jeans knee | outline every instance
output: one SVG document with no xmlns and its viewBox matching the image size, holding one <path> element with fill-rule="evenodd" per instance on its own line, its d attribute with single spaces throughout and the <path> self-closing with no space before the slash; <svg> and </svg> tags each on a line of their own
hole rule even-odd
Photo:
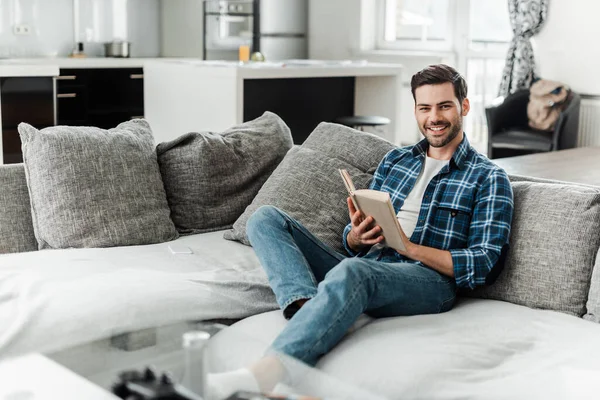
<svg viewBox="0 0 600 400">
<path fill-rule="evenodd" d="M 327 275 L 332 278 L 338 277 L 345 280 L 349 280 L 357 283 L 365 280 L 369 278 L 369 273 L 368 266 L 359 258 L 347 258 L 342 260 L 339 264 L 329 271 Z"/>
<path fill-rule="evenodd" d="M 270 222 L 280 220 L 282 217 L 281 211 L 277 207 L 269 205 L 261 206 L 251 215 L 246 224 L 246 231 L 249 238 L 252 235 L 259 229 L 266 224 Z"/>
</svg>

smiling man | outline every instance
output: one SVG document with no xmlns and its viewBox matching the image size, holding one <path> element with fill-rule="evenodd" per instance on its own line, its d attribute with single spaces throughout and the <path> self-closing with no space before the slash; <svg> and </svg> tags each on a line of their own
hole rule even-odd
<svg viewBox="0 0 600 400">
<path fill-rule="evenodd" d="M 471 147 L 463 130 L 463 118 L 470 112 L 466 81 L 458 72 L 446 65 L 432 65 L 415 74 L 411 81 L 415 116 L 424 139 L 413 146 L 393 149 L 380 161 L 370 188 L 388 192 L 404 232 L 405 253 L 384 246 L 380 227 L 373 224 L 373 219 L 354 209 L 352 200 L 347 201 L 350 220 L 341 238 L 348 254 L 339 254 L 321 242 L 290 216 L 272 206 L 260 207 L 247 223 L 249 238 L 264 269 L 285 317 L 291 319 L 271 347 L 274 351 L 294 357 L 312 365 L 338 343 L 362 313 L 375 317 L 385 317 L 442 313 L 450 310 L 455 302 L 457 286 L 470 289 L 493 282 L 501 269 L 509 238 L 513 209 L 512 189 L 505 172 Z M 278 360 L 267 355 L 248 370 L 235 371 L 216 378 L 218 388 L 233 387 L 232 382 L 247 382 L 246 388 L 269 390 L 277 380 Z"/>
</svg>

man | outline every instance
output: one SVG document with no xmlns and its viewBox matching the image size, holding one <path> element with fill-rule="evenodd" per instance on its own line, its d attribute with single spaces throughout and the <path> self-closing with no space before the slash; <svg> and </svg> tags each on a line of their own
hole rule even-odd
<svg viewBox="0 0 600 400">
<path fill-rule="evenodd" d="M 463 119 L 470 110 L 465 79 L 456 71 L 447 65 L 432 65 L 415 74 L 411 82 L 415 116 L 424 139 L 416 145 L 392 150 L 382 160 L 375 173 L 371 188 L 389 193 L 404 233 L 405 253 L 381 246 L 384 239 L 379 226 L 373 225 L 372 217 L 362 215 L 347 198 L 350 220 L 342 236 L 344 246 L 351 257 L 333 251 L 281 210 L 270 206 L 261 207 L 249 220 L 247 226 L 248 237 L 266 272 L 279 304 L 290 321 L 271 346 L 273 350 L 296 358 L 312 365 L 338 343 L 363 312 L 374 317 L 386 317 L 447 312 L 453 307 L 457 287 L 470 288 L 493 282 L 502 265 L 508 242 L 513 211 L 513 195 L 506 173 L 471 147 L 463 131 Z M 276 382 L 278 374 L 266 373 L 277 368 L 274 359 L 266 357 L 248 370 L 234 372 L 235 380 L 256 382 L 261 390 L 269 390 Z"/>
</svg>

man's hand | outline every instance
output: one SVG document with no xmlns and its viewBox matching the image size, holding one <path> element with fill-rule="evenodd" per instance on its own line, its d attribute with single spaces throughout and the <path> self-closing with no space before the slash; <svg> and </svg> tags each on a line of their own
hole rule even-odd
<svg viewBox="0 0 600 400">
<path fill-rule="evenodd" d="M 351 198 L 348 196 L 347 201 L 352 227 L 346 238 L 349 247 L 353 250 L 357 252 L 366 247 L 383 242 L 384 238 L 381 233 L 381 228 L 377 225 L 373 226 L 374 219 L 370 216 L 366 217 L 359 211 L 355 208 Z"/>
</svg>

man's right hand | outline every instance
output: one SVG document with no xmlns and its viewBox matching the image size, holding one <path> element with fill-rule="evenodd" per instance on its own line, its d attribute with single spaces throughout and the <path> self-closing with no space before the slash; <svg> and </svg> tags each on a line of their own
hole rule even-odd
<svg viewBox="0 0 600 400">
<path fill-rule="evenodd" d="M 375 244 L 383 242 L 384 238 L 381 229 L 378 225 L 373 226 L 374 220 L 371 216 L 365 217 L 362 212 L 355 208 L 351 198 L 348 196 L 347 201 L 352 227 L 346 238 L 348 246 L 353 250 L 357 252 L 366 247 L 369 247 Z"/>
</svg>

